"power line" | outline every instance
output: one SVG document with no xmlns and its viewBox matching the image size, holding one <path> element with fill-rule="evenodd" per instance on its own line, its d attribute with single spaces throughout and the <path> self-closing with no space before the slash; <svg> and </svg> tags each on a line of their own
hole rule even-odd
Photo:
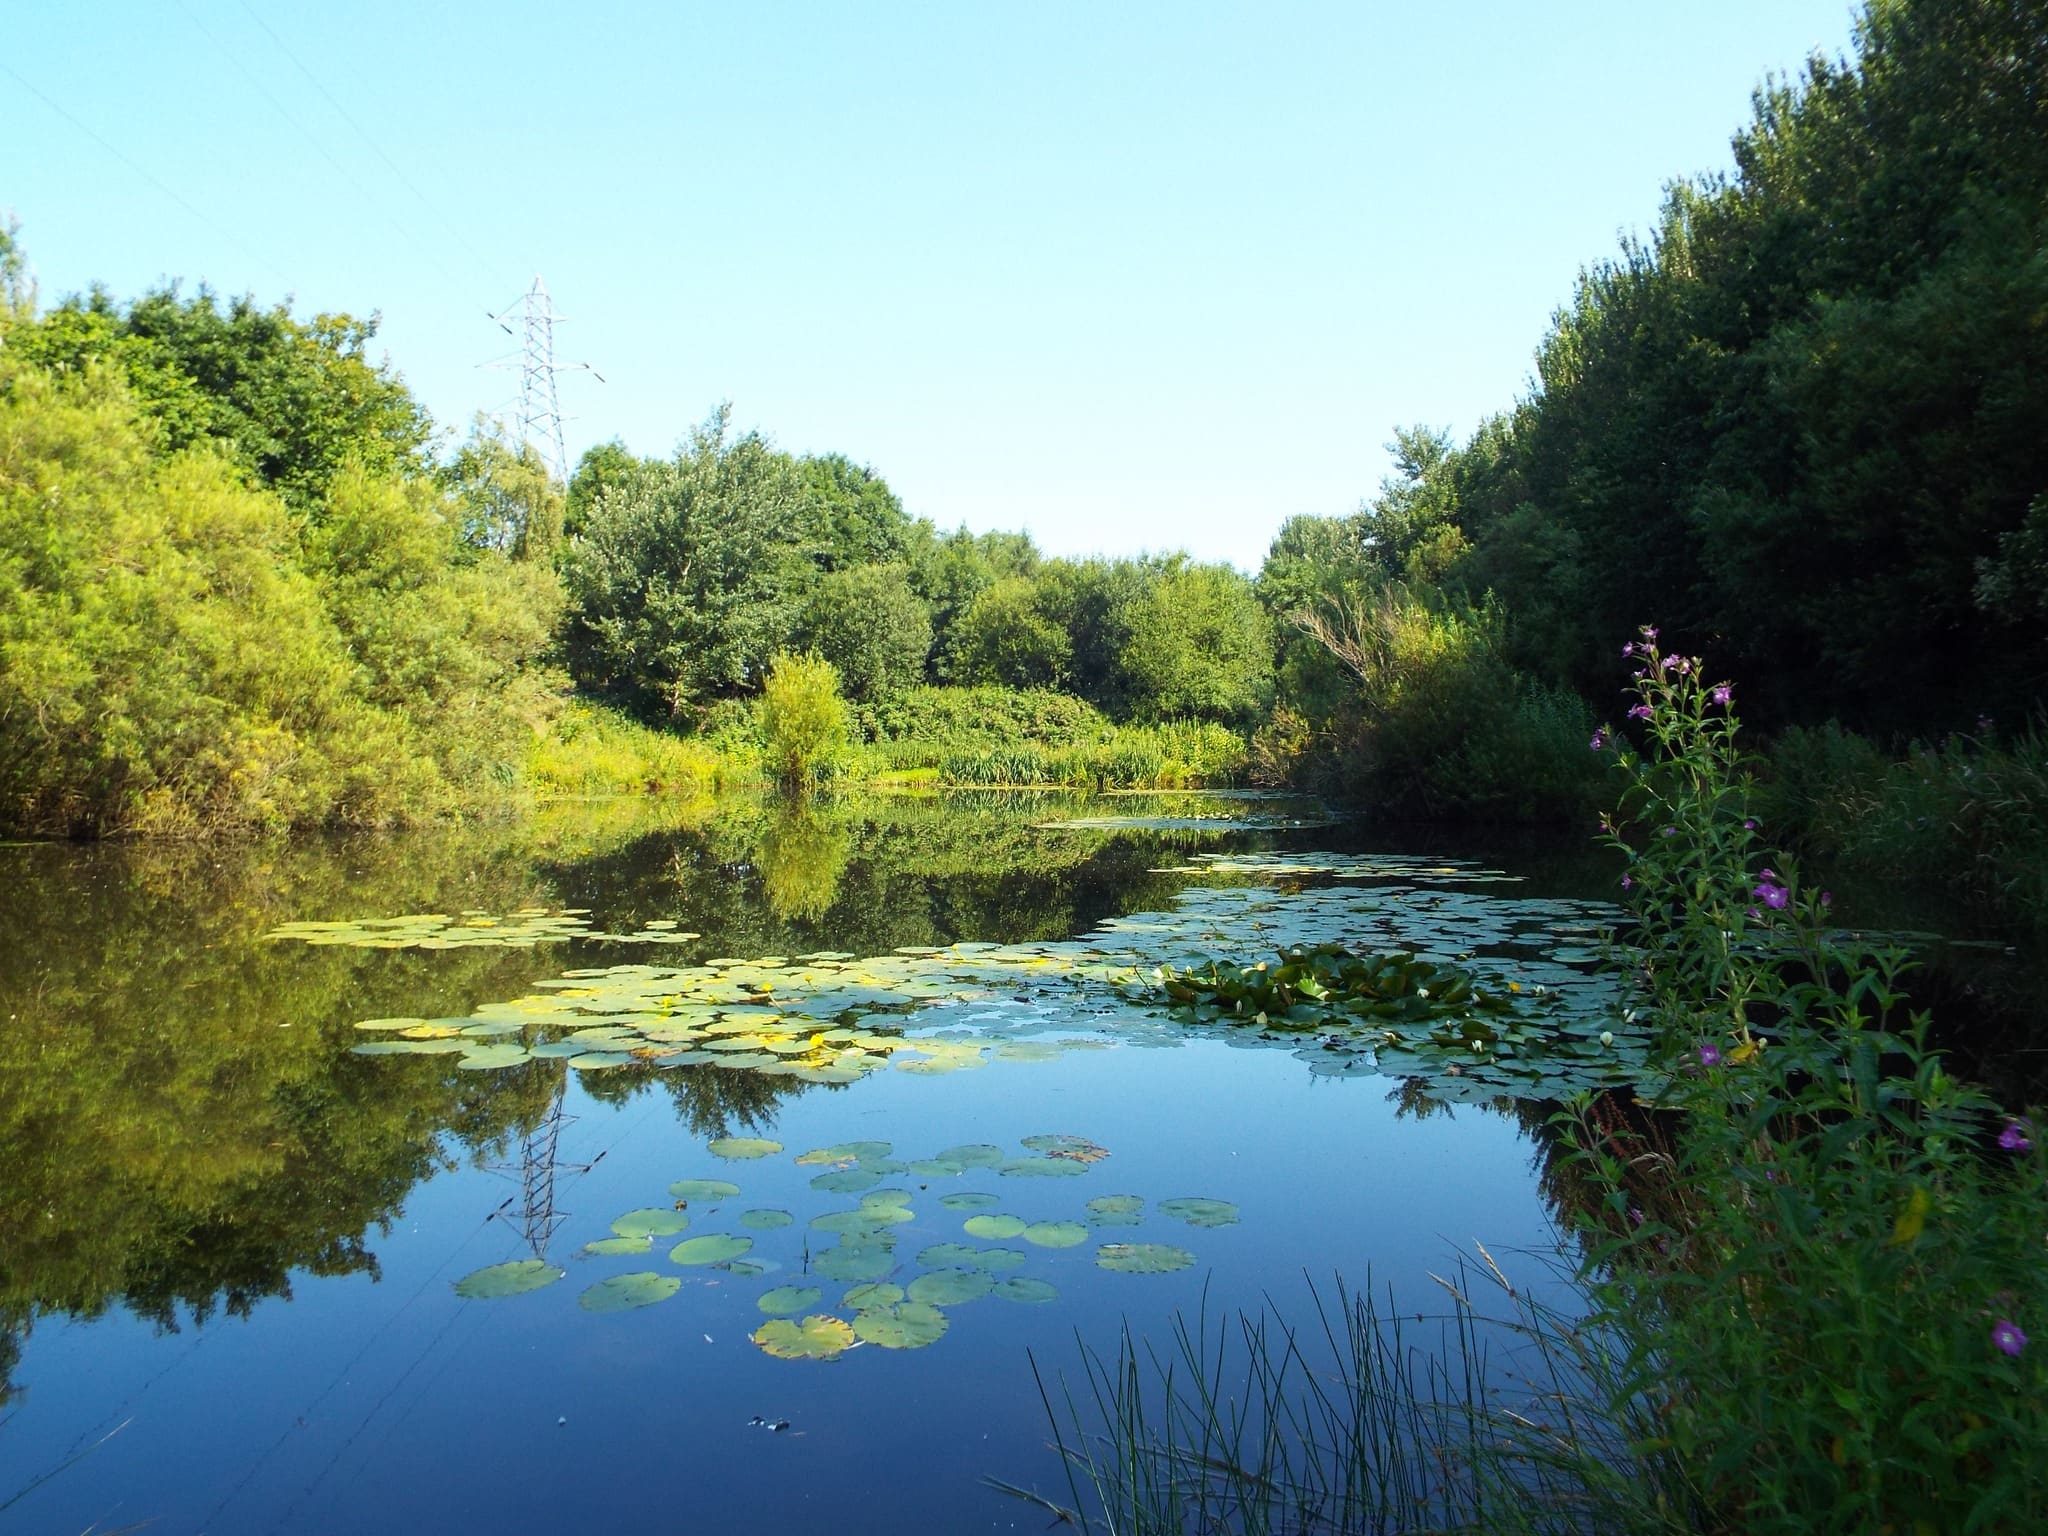
<svg viewBox="0 0 2048 1536">
<path fill-rule="evenodd" d="M 321 155 L 357 192 L 366 206 L 379 206 L 381 202 L 352 170 L 341 161 L 269 90 L 260 77 L 241 60 L 200 18 L 183 0 L 176 0 L 177 7 L 195 27 L 284 121 Z M 392 215 L 387 207 L 381 207 L 384 220 L 397 234 L 438 267 L 451 286 L 460 287 L 462 282 L 439 253 L 418 238 Z"/>
<path fill-rule="evenodd" d="M 472 246 L 457 227 L 447 220 L 441 207 L 426 196 L 290 48 L 274 29 L 244 0 L 237 0 L 241 8 L 270 39 L 277 48 L 412 195 L 435 216 L 462 247 L 480 271 L 490 271 L 491 263 Z"/>
<path fill-rule="evenodd" d="M 88 137 L 108 154 L 182 210 L 196 222 L 253 262 L 287 289 L 290 285 L 273 262 L 215 223 L 191 203 L 129 157 L 96 131 L 1 60 L 0 70 L 73 127 Z"/>
</svg>

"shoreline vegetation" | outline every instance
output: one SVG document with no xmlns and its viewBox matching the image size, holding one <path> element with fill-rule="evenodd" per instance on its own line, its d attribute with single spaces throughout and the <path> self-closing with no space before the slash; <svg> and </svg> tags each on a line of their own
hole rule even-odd
<svg viewBox="0 0 2048 1536">
<path fill-rule="evenodd" d="M 1255 575 L 1173 553 L 1079 560 L 1044 555 L 1024 533 L 948 531 L 908 513 L 880 473 L 841 454 L 792 456 L 718 407 L 664 458 L 600 443 L 560 482 L 531 449 L 480 418 L 462 435 L 438 427 L 371 345 L 376 323 L 167 286 L 123 302 L 100 289 L 43 304 L 13 224 L 0 231 L 0 833 L 12 836 L 203 836 L 480 819 L 567 794 L 712 793 L 741 784 L 1300 788 L 1389 819 L 1589 825 L 1601 793 L 1582 746 L 1613 700 L 1611 639 L 1653 610 L 1676 642 L 1723 659 L 1762 745 L 1759 807 L 1775 836 L 1844 871 L 1938 885 L 2019 925 L 2048 915 L 2048 759 L 2038 708 L 2048 661 L 2048 331 L 2048 91 L 2007 86 L 2048 57 L 2041 12 L 1984 0 L 1872 0 L 1858 22 L 1854 53 L 1766 83 L 1734 141 L 1734 173 L 1672 182 L 1653 230 L 1588 267 L 1538 346 L 1530 391 L 1463 440 L 1424 425 L 1395 431 L 1395 471 L 1351 515 L 1291 517 Z M 818 737 L 794 764 L 766 696 L 778 661 L 828 663 L 839 708 L 814 700 Z"/>
</svg>

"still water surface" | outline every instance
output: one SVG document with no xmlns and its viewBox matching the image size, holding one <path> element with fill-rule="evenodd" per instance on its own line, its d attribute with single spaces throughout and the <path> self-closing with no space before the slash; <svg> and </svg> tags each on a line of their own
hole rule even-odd
<svg viewBox="0 0 2048 1536">
<path fill-rule="evenodd" d="M 1557 974 L 1530 936 L 1599 915 L 1575 901 L 1604 878 L 1573 851 L 1390 847 L 1294 803 L 984 795 L 817 806 L 573 807 L 517 828 L 235 850 L 14 847 L 0 852 L 0 1506 L 0 1530 L 213 1532 L 674 1528 L 753 1532 L 1043 1529 L 1047 1513 L 988 1489 L 989 1476 L 1068 1500 L 1033 1373 L 1075 1372 L 1081 1345 L 1113 1351 L 1120 1327 L 1163 1341 L 1176 1311 L 1306 1307 L 1306 1277 L 1372 1281 L 1435 1313 L 1428 1278 L 1481 1238 L 1497 1253 L 1551 1242 L 1536 1111 L 1478 1085 L 1376 1075 L 1349 1058 L 1132 1012 L 1097 973 L 1097 953 L 1195 954 L 1378 923 L 1411 944 L 1437 910 L 1453 956 L 1493 939 L 1530 974 Z M 562 1037 L 561 1021 L 510 1014 L 617 984 L 704 992 L 675 1055 L 572 1067 L 567 1053 L 463 1071 L 459 1054 L 363 1055 L 363 1020 L 480 1018 L 516 1047 Z M 709 1061 L 721 994 L 757 962 L 817 955 L 830 983 L 819 1023 L 880 1045 L 861 1070 L 801 1068 L 844 1040 L 777 1061 L 768 1024 L 746 1070 Z M 856 1318 L 846 1294 L 863 1282 L 934 1299 L 944 1335 L 916 1349 L 859 1339 L 831 1360 L 774 1358 L 753 1340 L 772 1316 Z M 388 918 L 443 913 L 428 948 L 270 937 L 283 925 Z M 504 948 L 460 914 L 564 913 L 562 925 L 666 942 L 554 937 Z M 457 1282 L 520 1261 L 553 1282 L 522 1294 L 474 1300 Z M 896 956 L 955 943 L 1007 946 L 1012 975 L 963 983 L 946 972 L 996 955 Z M 654 1275 L 653 1305 L 594 1312 L 592 1287 L 628 1274 Z M 629 1212 L 659 1212 L 645 1252 L 590 1253 Z M 721 1265 L 672 1260 L 684 1240 L 726 1235 L 751 1245 Z M 905 1002 L 853 974 L 866 957 L 893 957 Z M 1104 1268 L 1122 1244 L 1169 1256 L 1154 1274 Z"/>
</svg>

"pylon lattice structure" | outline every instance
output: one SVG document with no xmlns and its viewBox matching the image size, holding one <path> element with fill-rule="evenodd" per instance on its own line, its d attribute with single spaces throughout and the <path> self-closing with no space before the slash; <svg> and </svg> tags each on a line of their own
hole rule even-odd
<svg viewBox="0 0 2048 1536">
<path fill-rule="evenodd" d="M 557 363 L 554 353 L 554 326 L 565 317 L 556 313 L 542 277 L 537 274 L 524 297 L 505 311 L 491 316 L 501 327 L 522 340 L 518 359 L 521 381 L 514 427 L 517 438 L 536 447 L 557 479 L 567 480 L 568 472 L 557 378 L 562 372 L 589 372 L 602 383 L 604 378 L 588 363 Z M 516 333 L 510 321 L 516 319 L 521 327 Z"/>
<path fill-rule="evenodd" d="M 542 1119 L 523 1137 L 519 1165 L 495 1165 L 491 1171 L 518 1178 L 520 1189 L 518 1218 L 524 1239 L 534 1257 L 543 1260 L 555 1231 L 571 1214 L 556 1208 L 556 1176 L 565 1166 L 573 1173 L 587 1172 L 588 1164 L 563 1164 L 559 1159 L 559 1142 L 563 1127 L 575 1118 L 565 1113 L 566 1074 Z M 511 1212 L 501 1206 L 501 1213 L 510 1218 Z"/>
</svg>

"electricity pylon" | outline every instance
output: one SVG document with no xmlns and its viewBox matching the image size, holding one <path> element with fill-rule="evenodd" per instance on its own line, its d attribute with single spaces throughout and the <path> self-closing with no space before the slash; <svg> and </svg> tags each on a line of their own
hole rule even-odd
<svg viewBox="0 0 2048 1536">
<path fill-rule="evenodd" d="M 537 274 L 530 289 L 517 303 L 489 317 L 509 334 L 520 336 L 521 346 L 517 362 L 522 377 L 514 427 L 518 439 L 536 446 L 555 478 L 566 481 L 569 476 L 556 376 L 566 372 L 588 372 L 602 384 L 603 376 L 588 362 L 558 363 L 554 357 L 553 325 L 565 318 L 555 312 L 542 277 Z M 510 357 L 488 366 L 512 366 Z M 515 332 L 510 321 L 516 316 L 522 329 Z"/>
</svg>

